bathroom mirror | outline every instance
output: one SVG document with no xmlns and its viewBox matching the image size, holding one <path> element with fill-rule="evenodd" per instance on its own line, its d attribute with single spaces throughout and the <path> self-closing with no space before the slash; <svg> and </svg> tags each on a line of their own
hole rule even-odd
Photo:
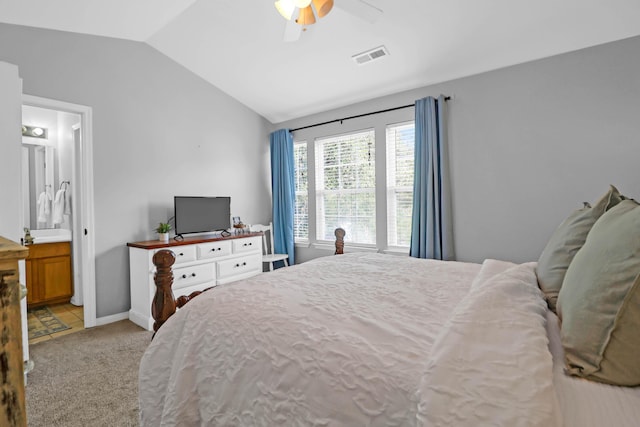
<svg viewBox="0 0 640 427">
<path fill-rule="evenodd" d="M 55 147 L 37 144 L 23 143 L 22 148 L 22 168 L 24 225 L 32 229 L 43 229 L 54 228 L 51 212 L 51 204 L 59 185 L 56 181 L 56 152 Z M 44 205 L 45 201 L 48 205 Z"/>
<path fill-rule="evenodd" d="M 22 108 L 23 135 L 22 140 L 22 196 L 23 226 L 35 230 L 72 229 L 71 201 L 76 141 L 74 130 L 78 125 L 81 117 L 77 114 L 25 105 Z M 60 196 L 56 202 L 56 195 Z"/>
</svg>

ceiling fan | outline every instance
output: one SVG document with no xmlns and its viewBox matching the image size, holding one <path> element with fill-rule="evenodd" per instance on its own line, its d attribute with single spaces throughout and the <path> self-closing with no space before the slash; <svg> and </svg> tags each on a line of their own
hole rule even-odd
<svg viewBox="0 0 640 427">
<path fill-rule="evenodd" d="M 302 31 L 304 31 L 306 26 L 316 23 L 316 16 L 321 19 L 330 12 L 334 4 L 334 0 L 275 0 L 275 6 L 278 11 L 287 21 L 284 34 L 284 41 L 291 42 L 298 40 Z M 382 10 L 364 0 L 339 0 L 335 6 L 359 18 L 371 23 L 375 22 L 382 13 Z"/>
</svg>

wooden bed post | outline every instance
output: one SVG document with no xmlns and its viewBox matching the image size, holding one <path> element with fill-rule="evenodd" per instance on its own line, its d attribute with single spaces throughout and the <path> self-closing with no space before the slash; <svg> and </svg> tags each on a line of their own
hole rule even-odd
<svg viewBox="0 0 640 427">
<path fill-rule="evenodd" d="M 175 255 L 171 250 L 163 249 L 154 254 L 152 261 L 156 268 L 156 273 L 154 277 L 154 281 L 156 286 L 156 291 L 151 308 L 152 316 L 155 321 L 153 327 L 155 333 L 169 317 L 175 313 L 176 309 L 176 305 L 171 287 L 173 283 L 173 275 L 171 267 L 175 262 Z"/>
<path fill-rule="evenodd" d="M 335 246 L 336 247 L 335 254 L 343 254 L 344 244 L 344 237 L 346 233 L 344 229 L 340 228 L 336 228 L 335 232 L 334 233 L 336 237 Z"/>
</svg>

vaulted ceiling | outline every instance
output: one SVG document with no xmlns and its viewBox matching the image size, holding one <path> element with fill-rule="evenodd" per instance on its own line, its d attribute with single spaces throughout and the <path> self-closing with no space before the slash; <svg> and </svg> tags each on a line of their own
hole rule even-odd
<svg viewBox="0 0 640 427">
<path fill-rule="evenodd" d="M 640 1 L 636 0 L 361 0 L 335 0 L 332 12 L 301 33 L 297 42 L 283 41 L 286 21 L 275 9 L 273 0 L 30 0 L 0 0 L 0 22 L 126 39 L 144 42 L 181 64 L 274 123 L 280 122 L 385 95 L 625 38 L 640 35 Z M 351 56 L 384 45 L 390 55 L 358 66 Z M 356 15 L 348 4 L 359 3 L 361 9 L 371 8 L 382 11 L 373 22 Z"/>
</svg>

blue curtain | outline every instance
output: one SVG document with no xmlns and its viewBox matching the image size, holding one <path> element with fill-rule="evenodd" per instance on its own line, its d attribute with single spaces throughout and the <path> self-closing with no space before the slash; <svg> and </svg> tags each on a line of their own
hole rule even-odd
<svg viewBox="0 0 640 427">
<path fill-rule="evenodd" d="M 448 160 L 447 149 L 447 136 L 445 120 L 446 103 L 443 95 L 436 100 L 432 96 L 415 101 L 415 153 L 412 224 L 410 255 L 419 258 L 428 258 L 444 260 L 453 260 L 454 256 Z"/>
<path fill-rule="evenodd" d="M 289 265 L 294 265 L 294 210 L 295 202 L 294 169 L 293 138 L 288 129 L 281 129 L 270 134 L 271 171 L 272 185 L 273 227 L 274 247 L 275 253 L 288 254 L 289 258 Z M 281 266 L 285 264 L 280 262 Z"/>
</svg>

